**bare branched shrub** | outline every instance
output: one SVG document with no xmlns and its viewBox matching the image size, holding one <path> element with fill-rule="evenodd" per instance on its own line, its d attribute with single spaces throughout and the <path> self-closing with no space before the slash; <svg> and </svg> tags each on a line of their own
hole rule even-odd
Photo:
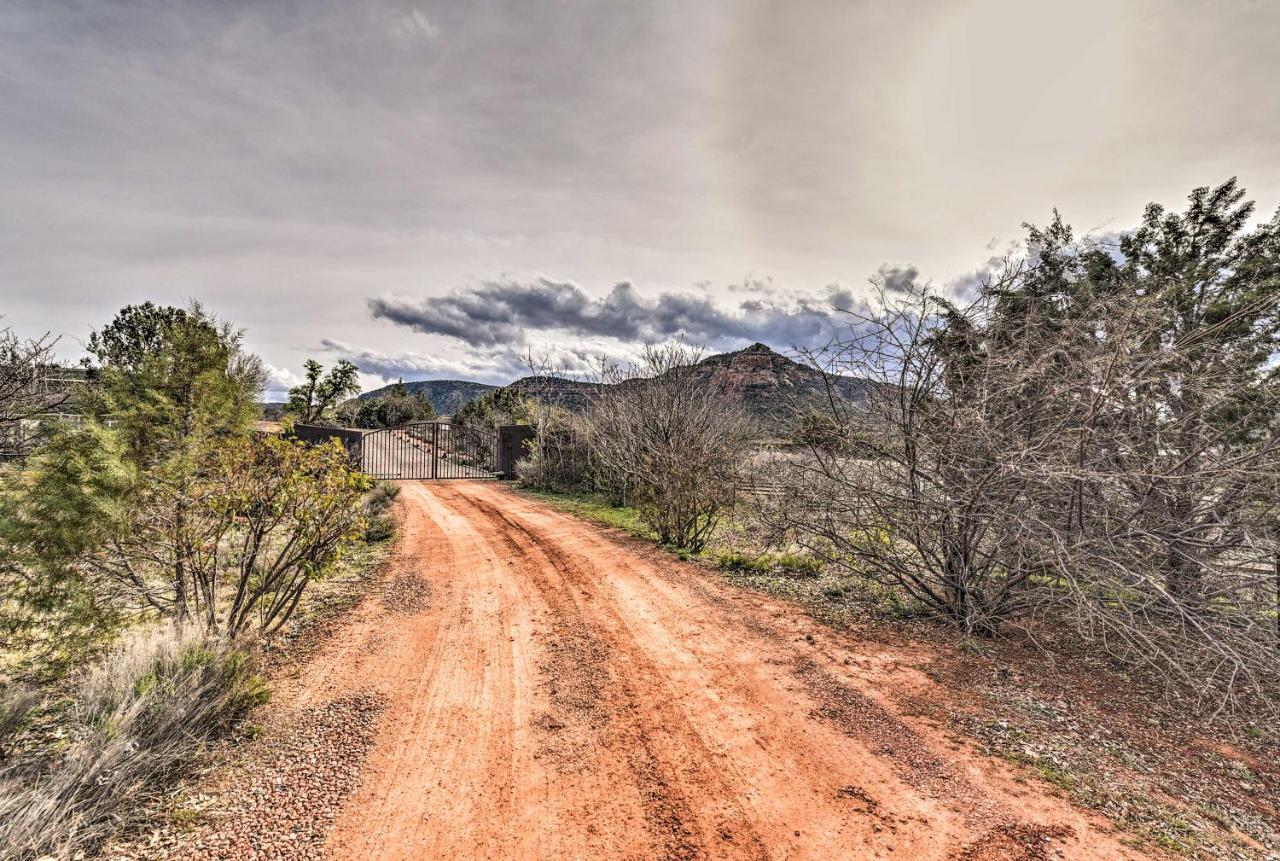
<svg viewBox="0 0 1280 861">
<path fill-rule="evenodd" d="M 603 385 L 592 388 L 592 402 L 583 421 L 595 475 L 619 496 L 640 509 L 643 519 L 665 544 L 696 551 L 702 548 L 726 508 L 731 505 L 755 428 L 743 408 L 741 398 L 723 373 L 706 378 L 693 370 L 701 352 L 678 342 L 663 346 L 647 345 L 637 367 L 606 366 L 601 373 Z"/>
<path fill-rule="evenodd" d="M 70 722 L 71 740 L 52 761 L 33 759 L 9 763 L 0 774 L 0 861 L 30 861 L 37 858 L 69 859 L 93 854 L 106 839 L 146 820 L 148 803 L 159 797 L 192 763 L 192 749 L 223 734 L 267 696 L 242 653 L 207 643 L 191 630 L 185 638 L 169 631 L 141 633 L 123 644 L 102 665 L 88 672 L 80 683 Z"/>
<path fill-rule="evenodd" d="M 536 488 L 550 490 L 571 490 L 589 488 L 593 482 L 583 416 L 555 405 L 536 402 L 530 412 L 534 418 L 535 435 L 526 456 L 517 461 L 517 474 L 521 482 Z"/>
<path fill-rule="evenodd" d="M 862 578 L 902 590 L 966 632 L 990 632 L 1021 607 L 1028 569 L 1009 566 L 1000 551 L 1007 545 L 1008 505 L 1017 497 L 1020 478 L 994 440 L 986 440 L 984 405 L 969 397 L 953 397 L 948 389 L 945 334 L 951 308 L 927 293 L 915 293 L 855 317 L 850 339 L 834 345 L 825 357 L 828 369 L 871 381 L 857 414 L 850 415 L 841 407 L 823 422 L 824 433 L 809 445 L 807 455 L 778 463 L 788 489 L 766 514 L 816 555 Z"/>
<path fill-rule="evenodd" d="M 827 416 L 805 455 L 789 461 L 790 492 L 769 512 L 774 522 L 847 571 L 903 591 L 965 631 L 992 633 L 1011 620 L 1063 619 L 1114 655 L 1154 666 L 1183 689 L 1211 695 L 1220 707 L 1247 693 L 1269 697 L 1280 677 L 1275 534 L 1280 505 L 1279 378 L 1272 358 L 1280 326 L 1280 221 L 1242 234 L 1248 210 L 1232 182 L 1214 190 L 1198 189 L 1185 217 L 1149 208 L 1143 228 L 1121 241 L 1123 255 L 1089 243 L 1076 243 L 1063 223 L 1031 232 L 1032 255 L 1009 262 L 965 308 L 916 289 L 854 316 L 851 336 L 821 356 L 828 369 L 873 381 L 860 411 Z"/>
<path fill-rule="evenodd" d="M 29 340 L 20 339 L 10 328 L 0 328 L 0 457 L 23 455 L 31 448 L 35 437 L 28 426 L 35 417 L 62 404 L 68 397 L 67 387 L 53 381 L 55 339 L 47 335 Z"/>
<path fill-rule="evenodd" d="M 534 435 L 526 450 L 517 459 L 517 476 L 525 485 L 546 490 L 572 490 L 587 487 L 591 482 L 590 463 L 586 447 L 586 435 L 580 414 L 570 407 L 581 391 L 593 391 L 593 386 L 583 384 L 574 371 L 548 354 L 539 355 L 530 350 L 521 359 L 530 375 L 520 381 L 519 396 L 522 406 L 518 423 L 527 423 L 534 429 Z"/>
<path fill-rule="evenodd" d="M 1033 450 L 1011 445 L 1023 486 L 1016 539 L 1006 551 L 1037 573 L 1037 611 L 1072 621 L 1082 633 L 1124 658 L 1153 664 L 1183 687 L 1230 700 L 1242 692 L 1262 694 L 1279 679 L 1280 636 L 1276 616 L 1280 585 L 1275 568 L 1275 528 L 1280 507 L 1280 443 L 1270 427 L 1280 407 L 1280 393 L 1269 376 L 1213 359 L 1202 362 L 1203 333 L 1168 342 L 1151 338 L 1163 309 L 1148 296 L 1093 302 L 1084 315 L 1093 339 L 1069 348 L 1079 360 L 1053 381 L 1054 409 L 1041 413 L 1054 436 Z"/>
</svg>

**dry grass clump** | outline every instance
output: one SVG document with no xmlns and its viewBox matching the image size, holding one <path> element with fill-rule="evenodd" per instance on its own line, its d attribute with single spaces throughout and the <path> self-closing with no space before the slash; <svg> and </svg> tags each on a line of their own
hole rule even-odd
<svg viewBox="0 0 1280 861">
<path fill-rule="evenodd" d="M 12 753 L 15 736 L 28 725 L 32 716 L 40 701 L 40 696 L 33 690 L 24 686 L 15 685 L 0 689 L 0 764 Z"/>
<path fill-rule="evenodd" d="M 143 820 L 148 803 L 187 769 L 195 749 L 229 730 L 256 705 L 266 700 L 267 692 L 243 652 L 207 641 L 197 633 L 150 632 L 129 638 L 103 662 L 86 673 L 77 686 L 67 715 L 68 741 L 54 756 L 17 758 L 0 769 L 0 861 L 27 861 L 38 858 L 66 859 L 93 853 L 108 837 Z"/>
<path fill-rule="evenodd" d="M 385 540 L 393 536 L 395 531 L 395 520 L 390 511 L 400 492 L 400 486 L 387 482 L 378 482 L 365 497 L 362 504 L 363 513 L 367 523 L 363 539 L 367 542 L 373 542 Z"/>
</svg>

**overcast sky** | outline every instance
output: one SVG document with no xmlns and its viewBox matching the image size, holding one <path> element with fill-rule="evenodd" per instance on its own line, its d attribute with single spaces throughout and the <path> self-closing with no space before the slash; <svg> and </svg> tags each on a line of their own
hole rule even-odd
<svg viewBox="0 0 1280 861">
<path fill-rule="evenodd" d="M 449 377 L 505 381 L 521 349 L 624 354 L 631 344 L 681 332 L 718 350 L 763 340 L 781 348 L 822 339 L 838 321 L 831 307 L 861 297 L 876 274 L 949 283 L 971 273 L 1057 206 L 1080 231 L 1131 227 L 1149 199 L 1178 207 L 1190 189 L 1238 175 L 1267 218 L 1280 200 L 1280 2 L 1208 2 L 855 2 L 712 0 L 593 2 L 378 0 L 0 1 L 0 315 L 23 334 L 58 333 L 68 356 L 121 305 L 144 300 L 180 304 L 193 297 L 242 327 L 283 388 L 308 356 L 355 358 L 370 386 L 383 379 Z"/>
</svg>

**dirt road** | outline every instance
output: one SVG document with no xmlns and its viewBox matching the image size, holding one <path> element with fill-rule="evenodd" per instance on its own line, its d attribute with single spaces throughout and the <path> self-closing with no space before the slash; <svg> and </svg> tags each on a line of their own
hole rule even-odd
<svg viewBox="0 0 1280 861">
<path fill-rule="evenodd" d="M 947 696 L 922 674 L 902 667 L 900 654 L 822 629 L 788 606 L 723 584 L 636 541 L 620 538 L 488 482 L 405 484 L 401 544 L 389 578 L 418 575 L 430 585 L 416 613 L 385 606 L 379 595 L 368 600 L 282 693 L 285 708 L 317 707 L 355 691 L 375 691 L 386 700 L 359 783 L 337 813 L 327 848 L 340 859 L 758 859 L 1023 859 L 1139 857 L 1099 823 L 925 721 L 903 714 L 902 702 Z"/>
</svg>

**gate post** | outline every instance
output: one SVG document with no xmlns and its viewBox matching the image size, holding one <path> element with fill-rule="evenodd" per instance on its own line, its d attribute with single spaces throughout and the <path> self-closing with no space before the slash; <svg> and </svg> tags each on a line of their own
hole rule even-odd
<svg viewBox="0 0 1280 861">
<path fill-rule="evenodd" d="M 497 462 L 496 466 L 499 478 L 503 480 L 515 479 L 517 461 L 528 457 L 529 447 L 536 435 L 533 427 L 528 425 L 506 425 L 498 428 Z"/>
<path fill-rule="evenodd" d="M 431 462 L 431 479 L 438 479 L 438 465 L 440 458 L 439 438 L 440 434 L 440 422 L 433 422 L 432 427 Z"/>
</svg>

